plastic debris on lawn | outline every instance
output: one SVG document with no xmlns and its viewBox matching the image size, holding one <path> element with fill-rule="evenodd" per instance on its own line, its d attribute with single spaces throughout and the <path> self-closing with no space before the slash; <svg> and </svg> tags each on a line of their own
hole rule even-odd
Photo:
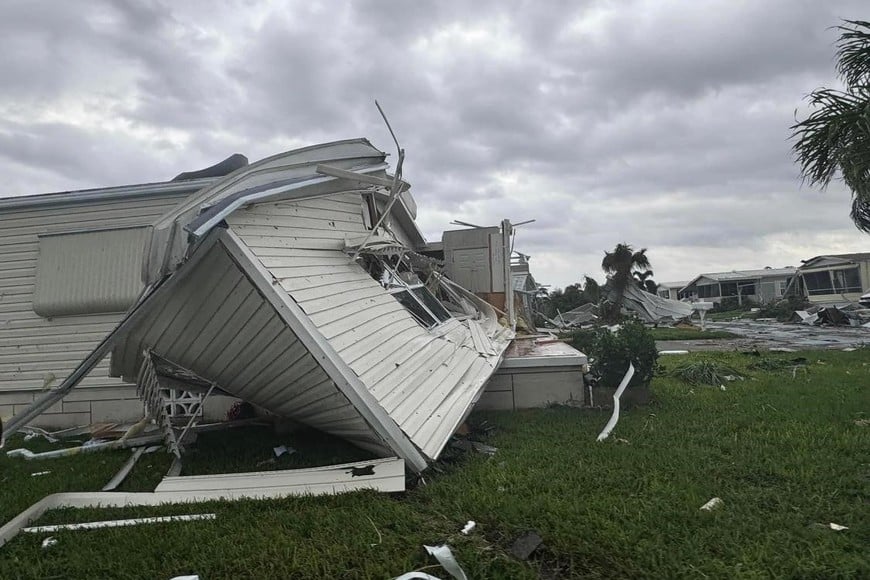
<svg viewBox="0 0 870 580">
<path fill-rule="evenodd" d="M 713 497 L 707 502 L 698 509 L 705 511 L 711 511 L 718 508 L 722 506 L 724 502 L 721 498 L 717 497 Z"/>
</svg>

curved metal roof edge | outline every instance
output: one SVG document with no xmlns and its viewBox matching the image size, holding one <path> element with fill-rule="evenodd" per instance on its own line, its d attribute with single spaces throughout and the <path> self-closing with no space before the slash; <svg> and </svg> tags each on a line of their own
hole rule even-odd
<svg viewBox="0 0 870 580">
<path fill-rule="evenodd" d="M 44 193 L 0 198 L 0 209 L 14 209 L 32 207 L 62 205 L 116 199 L 123 199 L 151 195 L 158 195 L 198 191 L 219 181 L 222 177 L 210 177 L 192 180 L 173 182 L 161 182 L 107 187 Z"/>
</svg>

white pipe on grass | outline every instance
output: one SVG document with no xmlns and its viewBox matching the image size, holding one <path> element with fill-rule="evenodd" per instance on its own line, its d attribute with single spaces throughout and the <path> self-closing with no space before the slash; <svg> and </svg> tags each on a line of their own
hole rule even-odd
<svg viewBox="0 0 870 580">
<path fill-rule="evenodd" d="M 636 370 L 631 362 L 627 371 L 621 382 L 613 395 L 613 411 L 609 420 L 597 438 L 599 442 L 607 439 L 618 422 L 620 410 L 620 398 L 634 374 Z"/>
<path fill-rule="evenodd" d="M 132 519 L 112 520 L 67 524 L 49 525 L 23 528 L 21 531 L 27 533 L 50 533 L 65 530 L 82 530 L 117 527 L 122 527 L 146 524 L 186 521 L 212 520 L 216 518 L 216 514 L 212 513 L 202 514 L 182 515 L 138 518 Z"/>
</svg>

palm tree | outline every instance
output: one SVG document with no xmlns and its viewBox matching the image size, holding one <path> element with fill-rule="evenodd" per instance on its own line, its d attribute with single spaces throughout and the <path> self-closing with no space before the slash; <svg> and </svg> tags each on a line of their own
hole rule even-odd
<svg viewBox="0 0 870 580">
<path fill-rule="evenodd" d="M 643 271 L 634 271 L 633 276 L 635 279 L 639 288 L 643 290 L 649 291 L 648 288 L 653 287 L 658 287 L 655 283 L 651 278 L 654 274 L 653 270 L 649 269 Z M 652 293 L 656 293 L 654 289 Z"/>
<path fill-rule="evenodd" d="M 845 20 L 843 25 L 836 27 L 841 33 L 837 45 L 837 74 L 845 86 L 845 90 L 822 88 L 813 91 L 807 98 L 813 110 L 808 117 L 792 126 L 793 151 L 805 182 L 826 188 L 838 172 L 852 193 L 851 218 L 860 230 L 870 233 L 870 22 L 855 20 Z"/>
<path fill-rule="evenodd" d="M 584 275 L 583 291 L 582 292 L 585 299 L 590 303 L 596 304 L 599 303 L 601 296 L 601 290 L 600 286 L 596 280 L 588 275 Z"/>
<path fill-rule="evenodd" d="M 602 262 L 602 268 L 607 276 L 611 289 L 611 294 L 610 298 L 613 305 L 610 317 L 616 317 L 620 310 L 623 302 L 625 290 L 633 280 L 633 272 L 644 272 L 650 270 L 651 265 L 646 255 L 646 247 L 635 252 L 631 246 L 625 243 L 619 243 L 612 252 L 606 252 Z"/>
</svg>

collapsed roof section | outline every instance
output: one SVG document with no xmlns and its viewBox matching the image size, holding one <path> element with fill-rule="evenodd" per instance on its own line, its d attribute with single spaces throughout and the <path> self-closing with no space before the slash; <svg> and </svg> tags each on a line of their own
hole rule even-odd
<svg viewBox="0 0 870 580">
<path fill-rule="evenodd" d="M 152 354 L 191 371 L 226 392 L 276 413 L 339 436 L 383 456 L 399 455 L 417 472 L 438 457 L 445 444 L 470 411 L 500 361 L 512 335 L 498 323 L 493 308 L 440 275 L 436 264 L 413 251 L 413 243 L 423 239 L 413 222 L 415 209 L 405 183 L 381 228 L 371 231 L 385 207 L 392 180 L 386 173 L 385 155 L 361 139 L 306 148 L 276 156 L 240 169 L 189 199 L 156 223 L 143 274 L 147 283 L 163 287 L 172 279 L 171 289 L 153 292 L 146 300 L 149 313 L 127 322 L 113 346 L 111 371 L 133 381 Z"/>
<path fill-rule="evenodd" d="M 665 298 L 642 290 L 633 284 L 629 284 L 624 291 L 622 307 L 634 313 L 643 321 L 649 323 L 674 322 L 691 316 L 694 311 L 692 304 Z"/>
</svg>

